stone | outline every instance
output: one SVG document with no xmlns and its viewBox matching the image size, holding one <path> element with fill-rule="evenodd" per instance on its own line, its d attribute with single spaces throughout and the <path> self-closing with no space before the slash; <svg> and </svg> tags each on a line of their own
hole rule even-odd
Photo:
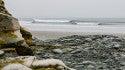
<svg viewBox="0 0 125 70">
<path fill-rule="evenodd" d="M 0 49 L 0 56 L 4 55 L 4 51 L 1 51 Z"/>
<path fill-rule="evenodd" d="M 20 27 L 19 23 L 17 19 L 11 16 L 4 14 L 0 13 L 0 31 L 13 31 L 21 29 L 20 28 Z"/>
<path fill-rule="evenodd" d="M 3 68 L 2 70 L 33 70 L 21 64 L 10 64 L 4 67 Z"/>
<path fill-rule="evenodd" d="M 90 38 L 85 38 L 85 41 L 90 42 L 92 42 L 92 39 Z"/>
<path fill-rule="evenodd" d="M 0 45 L 10 44 L 15 43 L 17 43 L 19 41 L 23 41 L 25 39 L 23 39 L 21 34 L 20 31 L 21 30 L 15 30 L 17 31 L 12 31 L 4 32 L 0 32 Z"/>
<path fill-rule="evenodd" d="M 59 47 L 63 46 L 62 45 L 58 43 L 57 43 L 53 46 Z"/>
<path fill-rule="evenodd" d="M 30 48 L 28 44 L 32 42 L 32 37 L 31 33 L 30 33 L 24 29 L 19 25 L 18 19 L 14 18 L 6 9 L 4 5 L 4 1 L 2 0 L 0 2 L 0 49 L 3 48 L 16 48 L 16 51 L 18 55 L 32 55 L 33 53 L 32 49 Z"/>
<path fill-rule="evenodd" d="M 72 54 L 79 53 L 82 51 L 79 49 L 77 49 L 71 52 Z"/>
<path fill-rule="evenodd" d="M 42 46 L 44 43 L 45 45 L 44 41 L 41 40 L 35 37 L 33 39 L 33 45 L 38 46 Z"/>
<path fill-rule="evenodd" d="M 33 43 L 32 40 L 33 42 L 32 37 L 32 35 L 26 28 L 22 27 L 20 27 L 20 31 L 22 35 L 22 36 L 27 44 L 30 45 L 34 44 Z"/>
<path fill-rule="evenodd" d="M 88 70 L 95 70 L 95 66 L 91 65 L 89 65 L 87 66 Z"/>
<path fill-rule="evenodd" d="M 4 2 L 3 0 L 0 0 L 0 13 L 7 14 L 5 15 L 10 15 L 11 17 L 11 15 L 7 10 L 5 7 Z"/>
<path fill-rule="evenodd" d="M 64 52 L 60 49 L 53 49 L 53 52 L 58 54 L 62 54 Z"/>
<path fill-rule="evenodd" d="M 90 61 L 83 61 L 82 63 L 85 65 L 95 65 L 97 63 Z"/>
<path fill-rule="evenodd" d="M 75 49 L 69 48 L 64 48 L 63 51 L 65 53 L 73 51 Z"/>
</svg>

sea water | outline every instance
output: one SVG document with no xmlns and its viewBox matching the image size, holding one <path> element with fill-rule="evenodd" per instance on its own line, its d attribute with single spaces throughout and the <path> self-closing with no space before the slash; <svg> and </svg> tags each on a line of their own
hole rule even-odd
<svg viewBox="0 0 125 70">
<path fill-rule="evenodd" d="M 125 21 L 120 19 L 117 19 L 117 22 L 116 19 L 114 20 L 104 20 L 106 19 L 100 20 L 85 19 L 83 20 L 68 20 L 62 19 L 64 20 L 60 19 L 62 20 L 53 19 L 49 20 L 51 19 L 42 20 L 44 19 L 35 19 L 31 20 L 20 20 L 20 24 L 24 27 L 28 28 L 30 31 L 58 31 L 62 32 L 60 31 L 65 32 L 96 32 L 111 33 L 124 33 L 125 35 Z"/>
</svg>

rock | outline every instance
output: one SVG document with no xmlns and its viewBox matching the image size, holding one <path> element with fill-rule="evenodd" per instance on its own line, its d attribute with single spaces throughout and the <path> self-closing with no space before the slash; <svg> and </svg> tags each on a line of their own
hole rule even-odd
<svg viewBox="0 0 125 70">
<path fill-rule="evenodd" d="M 3 48 L 9 48 L 7 47 L 12 48 L 16 48 L 16 50 L 18 53 L 18 54 L 22 55 L 26 55 L 28 53 L 29 56 L 29 51 L 32 55 L 33 53 L 33 52 L 26 43 L 29 43 L 27 44 L 31 43 L 32 39 L 31 37 L 32 37 L 31 33 L 30 33 L 20 26 L 18 20 L 11 15 L 6 9 L 4 5 L 4 1 L 2 0 L 0 0 L 0 49 Z M 23 48 L 22 52 L 21 50 Z M 21 48 L 19 47 L 23 47 Z"/>
<path fill-rule="evenodd" d="M 4 55 L 4 51 L 1 51 L 0 49 L 0 56 Z"/>
<path fill-rule="evenodd" d="M 88 65 L 87 68 L 89 70 L 95 70 L 95 66 L 91 65 Z"/>
<path fill-rule="evenodd" d="M 116 48 L 120 48 L 121 45 L 117 44 L 112 47 Z"/>
<path fill-rule="evenodd" d="M 69 48 L 64 48 L 63 51 L 65 53 L 73 51 L 75 49 Z"/>
<path fill-rule="evenodd" d="M 81 50 L 79 49 L 77 49 L 71 52 L 73 54 L 81 52 Z"/>
<path fill-rule="evenodd" d="M 58 54 L 62 54 L 64 52 L 60 49 L 53 49 L 53 52 Z"/>
<path fill-rule="evenodd" d="M 30 47 L 22 46 L 17 46 L 16 49 L 17 54 L 21 56 L 24 56 L 31 55 L 29 56 L 34 55 L 34 53 L 31 49 Z"/>
<path fill-rule="evenodd" d="M 17 19 L 11 16 L 4 14 L 0 13 L 0 31 L 13 31 L 21 29 L 20 28 L 20 26 Z"/>
<path fill-rule="evenodd" d="M 90 61 L 83 61 L 82 63 L 85 65 L 95 65 L 97 63 Z"/>
<path fill-rule="evenodd" d="M 25 40 L 25 41 L 28 45 L 32 45 L 33 44 L 32 39 L 32 35 L 26 28 L 22 27 L 20 27 L 20 31 L 22 35 L 22 36 Z"/>
<path fill-rule="evenodd" d="M 39 46 L 43 46 L 44 43 L 45 42 L 35 37 L 33 39 L 33 45 Z"/>
<path fill-rule="evenodd" d="M 11 15 L 7 10 L 4 5 L 4 1 L 2 0 L 0 0 L 0 13 L 6 14 L 11 16 Z"/>
<path fill-rule="evenodd" d="M 53 46 L 60 47 L 63 45 L 57 43 Z"/>
<path fill-rule="evenodd" d="M 21 64 L 10 64 L 6 66 L 1 70 L 33 70 Z"/>
<path fill-rule="evenodd" d="M 25 66 L 35 68 L 42 67 L 46 67 L 46 68 L 50 66 L 53 67 L 57 68 L 57 70 L 74 70 L 76 69 L 70 68 L 63 63 L 64 62 L 58 59 L 49 59 L 39 60 L 35 58 L 37 57 L 31 56 L 28 58 L 24 59 L 24 65 L 27 65 Z M 60 69 L 58 69 L 58 68 L 59 68 Z"/>
<path fill-rule="evenodd" d="M 16 43 L 20 41 L 21 41 L 25 40 L 23 39 L 21 33 L 20 35 L 20 30 L 15 30 L 17 31 L 12 31 L 2 32 L 1 30 L 0 35 L 0 45 L 8 45 L 14 43 Z"/>
<path fill-rule="evenodd" d="M 92 39 L 90 38 L 85 38 L 85 41 L 90 42 L 92 42 Z"/>
</svg>

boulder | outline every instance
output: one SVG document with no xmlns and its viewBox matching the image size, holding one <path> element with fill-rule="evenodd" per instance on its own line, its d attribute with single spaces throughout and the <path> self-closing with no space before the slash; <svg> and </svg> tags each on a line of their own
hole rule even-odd
<svg viewBox="0 0 125 70">
<path fill-rule="evenodd" d="M 5 31 L 7 32 L 1 31 L 0 34 L 0 45 L 4 45 L 20 42 L 18 41 L 23 41 L 25 39 L 23 38 L 22 37 L 22 36 L 20 32 L 20 30 L 15 30 L 17 31 Z"/>
<path fill-rule="evenodd" d="M 32 70 L 32 69 L 25 66 L 21 64 L 10 64 L 1 69 L 4 70 Z"/>
<path fill-rule="evenodd" d="M 11 16 L 4 14 L 0 13 L 0 31 L 13 31 L 21 29 L 20 28 L 20 26 L 17 19 Z"/>
<path fill-rule="evenodd" d="M 0 49 L 3 48 L 15 48 L 16 50 L 19 55 L 33 55 L 33 51 L 31 49 L 27 44 L 28 42 L 28 44 L 32 41 L 32 37 L 31 33 L 22 28 L 19 24 L 18 20 L 11 15 L 7 10 L 4 5 L 4 1 L 2 0 L 0 0 Z"/>
</svg>

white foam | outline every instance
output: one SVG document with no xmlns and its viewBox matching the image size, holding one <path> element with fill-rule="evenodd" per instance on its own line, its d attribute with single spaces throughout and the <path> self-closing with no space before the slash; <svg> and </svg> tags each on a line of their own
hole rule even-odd
<svg viewBox="0 0 125 70">
<path fill-rule="evenodd" d="M 27 23 L 27 25 L 24 21 L 22 24 L 21 22 L 21 26 L 28 28 L 30 31 L 50 31 L 65 32 L 82 32 L 97 33 L 116 33 L 125 34 L 125 25 L 107 25 L 105 26 L 101 25 L 97 25 L 93 23 L 90 23 L 89 26 L 87 22 L 86 24 L 88 25 L 82 25 L 84 24 L 80 23 L 77 25 L 65 25 L 67 24 L 63 25 L 60 25 L 56 24 L 58 25 L 48 24 L 39 24 Z M 93 25 L 90 25 L 91 24 Z"/>
<path fill-rule="evenodd" d="M 69 20 L 43 20 L 35 19 L 34 18 L 33 23 L 63 23 L 71 21 Z"/>
</svg>

